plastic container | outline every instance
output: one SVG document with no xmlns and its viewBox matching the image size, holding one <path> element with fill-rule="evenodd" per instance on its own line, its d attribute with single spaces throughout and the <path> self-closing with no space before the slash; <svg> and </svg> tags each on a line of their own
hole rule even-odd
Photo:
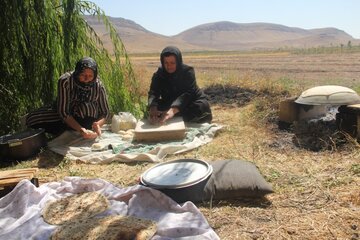
<svg viewBox="0 0 360 240">
<path fill-rule="evenodd" d="M 114 114 L 113 118 L 112 116 L 112 121 L 111 128 L 112 132 L 117 133 L 121 130 L 125 131 L 130 129 L 134 129 L 136 126 L 137 121 L 136 119 L 131 113 L 127 112 L 119 112 L 119 114 Z"/>
</svg>

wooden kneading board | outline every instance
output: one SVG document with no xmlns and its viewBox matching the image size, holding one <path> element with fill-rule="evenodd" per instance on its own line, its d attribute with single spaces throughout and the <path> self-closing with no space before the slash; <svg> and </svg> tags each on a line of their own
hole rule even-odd
<svg viewBox="0 0 360 240">
<path fill-rule="evenodd" d="M 163 125 L 152 125 L 147 119 L 139 120 L 137 123 L 134 133 L 134 137 L 136 141 L 153 142 L 163 141 L 178 140 L 183 140 L 185 137 L 185 124 L 182 117 L 176 117 L 169 120 Z"/>
</svg>

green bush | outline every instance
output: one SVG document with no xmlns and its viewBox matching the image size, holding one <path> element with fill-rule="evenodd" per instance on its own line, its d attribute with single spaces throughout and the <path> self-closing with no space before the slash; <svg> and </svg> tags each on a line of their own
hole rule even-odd
<svg viewBox="0 0 360 240">
<path fill-rule="evenodd" d="M 76 0 L 4 0 L 0 9 L 0 77 L 0 96 L 1 100 L 0 111 L 0 134 L 15 132 L 19 127 L 21 116 L 34 109 L 54 101 L 56 96 L 57 80 L 62 73 L 73 69 L 77 60 L 85 56 L 90 56 L 96 60 L 99 66 L 100 76 L 108 92 L 110 107 L 113 112 L 128 111 L 139 117 L 143 114 L 144 106 L 137 91 L 138 84 L 122 42 L 115 30 L 101 9 L 91 2 Z M 103 21 L 109 30 L 113 46 L 113 52 L 109 53 L 104 47 L 99 37 L 83 18 L 84 13 L 98 16 L 99 21 Z"/>
</svg>

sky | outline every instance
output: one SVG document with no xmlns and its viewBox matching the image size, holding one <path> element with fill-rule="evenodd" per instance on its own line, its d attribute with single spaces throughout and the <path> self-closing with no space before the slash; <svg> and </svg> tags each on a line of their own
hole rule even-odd
<svg viewBox="0 0 360 240">
<path fill-rule="evenodd" d="M 203 24 L 221 21 L 228 21 L 236 23 L 250 23 L 259 22 L 279 24 L 291 27 L 297 27 L 305 29 L 314 29 L 319 28 L 334 27 L 344 31 L 355 38 L 360 39 L 360 0 L 245 0 L 168 0 L 89 0 L 96 4 L 104 11 L 107 16 L 124 18 L 133 21 L 148 30 L 152 32 L 168 36 L 175 35 L 193 27 Z"/>
</svg>

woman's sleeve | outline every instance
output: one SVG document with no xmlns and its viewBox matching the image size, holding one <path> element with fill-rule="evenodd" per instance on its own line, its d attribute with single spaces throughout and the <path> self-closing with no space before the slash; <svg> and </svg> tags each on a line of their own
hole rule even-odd
<svg viewBox="0 0 360 240">
<path fill-rule="evenodd" d="M 103 117 L 107 119 L 110 117 L 110 113 L 108 101 L 106 90 L 104 86 L 102 84 L 100 88 L 99 104 L 100 110 L 99 108 L 100 117 Z"/>
<path fill-rule="evenodd" d="M 152 77 L 152 78 L 149 91 L 148 94 L 148 107 L 155 106 L 159 105 L 158 104 L 158 100 L 160 96 L 160 90 L 159 77 L 157 73 L 154 73 Z"/>
<path fill-rule="evenodd" d="M 71 115 L 70 112 L 70 79 L 71 75 L 69 74 L 63 74 L 58 81 L 58 86 L 57 105 L 57 109 L 59 114 L 62 119 L 66 119 L 67 117 Z"/>
<path fill-rule="evenodd" d="M 195 72 L 194 70 L 191 66 L 184 74 L 181 85 L 182 83 L 183 85 L 184 91 L 180 96 L 175 99 L 171 105 L 173 107 L 178 107 L 181 111 L 192 101 L 196 98 L 196 94 L 198 87 L 196 81 Z"/>
</svg>

